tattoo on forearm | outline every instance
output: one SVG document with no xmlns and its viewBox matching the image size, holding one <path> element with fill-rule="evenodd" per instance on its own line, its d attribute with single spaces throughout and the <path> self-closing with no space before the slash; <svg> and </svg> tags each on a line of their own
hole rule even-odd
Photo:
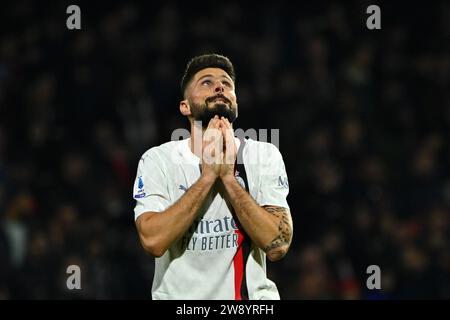
<svg viewBox="0 0 450 320">
<path fill-rule="evenodd" d="M 285 245 L 289 245 L 291 239 L 292 231 L 288 210 L 285 208 L 272 206 L 268 206 L 263 209 L 275 216 L 279 219 L 278 230 L 279 231 L 277 237 L 275 237 L 269 245 L 263 248 L 266 253 L 274 249 L 279 248 Z"/>
</svg>

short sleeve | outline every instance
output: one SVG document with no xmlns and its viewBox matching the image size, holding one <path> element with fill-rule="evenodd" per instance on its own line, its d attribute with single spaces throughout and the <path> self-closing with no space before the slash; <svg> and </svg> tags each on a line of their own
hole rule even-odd
<svg viewBox="0 0 450 320">
<path fill-rule="evenodd" d="M 158 156 L 151 149 L 143 155 L 139 161 L 136 178 L 134 183 L 133 192 L 133 198 L 137 201 L 134 209 L 135 215 L 135 221 L 142 213 L 150 211 L 155 212 L 160 212 L 166 209 L 170 204 L 170 200 L 166 176 L 164 172 L 164 167 L 162 162 Z"/>
<path fill-rule="evenodd" d="M 287 196 L 289 192 L 289 184 L 284 162 L 281 154 L 275 146 L 271 144 L 267 144 L 265 148 L 259 149 L 266 154 L 264 164 L 260 166 L 260 184 L 256 199 L 255 199 L 260 206 L 270 205 L 283 207 L 289 209 L 287 201 Z"/>
</svg>

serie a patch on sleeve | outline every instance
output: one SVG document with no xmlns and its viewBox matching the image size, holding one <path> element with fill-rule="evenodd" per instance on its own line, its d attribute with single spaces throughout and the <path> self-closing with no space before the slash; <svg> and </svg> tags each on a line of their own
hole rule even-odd
<svg viewBox="0 0 450 320">
<path fill-rule="evenodd" d="M 143 198 L 146 194 L 144 188 L 144 184 L 142 178 L 142 176 L 139 176 L 138 179 L 137 192 L 134 196 L 134 198 Z"/>
</svg>

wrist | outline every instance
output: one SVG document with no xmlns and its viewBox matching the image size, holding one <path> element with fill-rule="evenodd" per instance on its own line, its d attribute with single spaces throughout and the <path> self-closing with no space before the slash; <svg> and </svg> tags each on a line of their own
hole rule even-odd
<svg viewBox="0 0 450 320">
<path fill-rule="evenodd" d="M 234 173 L 228 173 L 230 174 L 221 175 L 220 178 L 224 184 L 227 184 L 237 182 L 236 177 L 235 178 Z"/>
<path fill-rule="evenodd" d="M 218 177 L 217 175 L 210 173 L 202 173 L 200 180 L 201 180 L 208 184 L 214 184 L 214 183 Z"/>
</svg>

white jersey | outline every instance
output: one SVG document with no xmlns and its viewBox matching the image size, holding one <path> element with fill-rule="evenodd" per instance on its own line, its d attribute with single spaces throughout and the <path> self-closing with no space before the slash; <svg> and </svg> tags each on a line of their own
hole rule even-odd
<svg viewBox="0 0 450 320">
<path fill-rule="evenodd" d="M 234 300 L 247 299 L 280 299 L 276 285 L 266 277 L 266 257 L 264 252 L 252 244 L 241 228 L 230 203 L 225 200 L 223 187 L 219 184 L 215 184 L 201 209 L 197 218 L 183 237 L 176 242 L 159 258 L 155 258 L 155 271 L 152 288 L 152 296 L 154 300 L 167 299 L 185 300 L 190 299 L 202 300 L 211 299 Z M 140 159 L 134 185 L 135 219 L 145 212 L 162 212 L 184 195 L 187 189 L 199 179 L 201 174 L 199 158 L 192 153 L 189 144 L 189 139 L 178 141 L 172 141 L 150 149 Z M 248 190 L 259 205 L 271 205 L 289 208 L 286 199 L 289 190 L 285 166 L 280 152 L 274 145 L 249 139 L 245 141 L 242 155 L 248 182 Z M 238 148 L 241 142 L 236 137 L 236 141 Z M 238 175 L 238 180 L 242 185 L 243 181 Z"/>
</svg>

